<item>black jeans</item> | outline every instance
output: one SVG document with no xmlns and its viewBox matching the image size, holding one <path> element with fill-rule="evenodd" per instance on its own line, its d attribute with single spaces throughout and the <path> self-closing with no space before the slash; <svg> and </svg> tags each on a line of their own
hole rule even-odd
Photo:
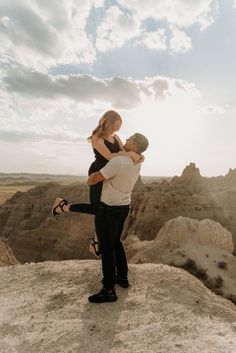
<svg viewBox="0 0 236 353">
<path fill-rule="evenodd" d="M 100 182 L 96 184 L 91 186 L 90 187 L 90 203 L 84 203 L 70 204 L 70 206 L 69 210 L 73 212 L 85 213 L 90 214 L 96 214 L 96 213 L 99 203 L 101 195 L 103 182 Z"/>
<path fill-rule="evenodd" d="M 128 273 L 128 268 L 127 261 L 123 245 L 120 239 L 123 230 L 124 224 L 129 212 L 129 206 L 109 206 L 101 202 L 100 202 L 95 218 L 95 227 L 99 242 L 99 245 L 102 257 L 102 262 L 103 278 L 102 282 L 105 289 L 109 290 L 114 288 L 116 275 L 121 278 L 126 278 Z"/>
</svg>

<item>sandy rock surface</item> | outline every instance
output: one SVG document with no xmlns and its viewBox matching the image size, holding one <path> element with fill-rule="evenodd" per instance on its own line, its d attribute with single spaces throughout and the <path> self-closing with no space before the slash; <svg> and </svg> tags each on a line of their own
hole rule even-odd
<svg viewBox="0 0 236 353">
<path fill-rule="evenodd" d="M 87 296 L 100 288 L 100 263 L 96 261 L 72 261 L 18 265 L 0 269 L 1 280 L 0 285 L 0 341 L 1 353 L 54 353 L 58 352 L 71 353 L 77 352 L 90 353 L 94 352 L 125 353 L 135 352 L 160 353 L 235 353 L 236 341 L 236 309 L 232 303 L 212 293 L 198 280 L 185 271 L 165 265 L 146 264 L 140 265 L 130 265 L 130 277 L 131 287 L 127 289 L 117 288 L 118 299 L 115 303 L 93 304 L 88 302 Z"/>
<path fill-rule="evenodd" d="M 232 255 L 233 247 L 232 236 L 230 232 L 224 228 L 217 222 L 207 219 L 200 221 L 194 219 L 183 217 L 178 217 L 165 223 L 153 241 L 141 241 L 135 236 L 128 237 L 125 241 L 126 252 L 128 258 L 131 263 L 161 263 L 184 268 L 193 273 L 209 288 L 221 295 L 227 298 L 231 298 L 232 301 L 236 303 L 236 275 L 235 271 L 236 265 L 236 257 Z"/>
<path fill-rule="evenodd" d="M 179 216 L 178 218 L 172 219 L 165 223 L 159 232 L 155 240 L 157 242 L 157 246 L 162 247 L 177 247 L 180 243 L 187 242 L 192 244 L 203 245 L 207 245 L 225 250 L 232 253 L 234 249 L 232 238 L 232 234 L 228 230 L 223 227 L 219 223 L 209 219 L 205 219 L 201 221 L 185 217 Z"/>
<path fill-rule="evenodd" d="M 18 262 L 14 255 L 12 251 L 7 244 L 4 243 L 0 241 L 0 267 L 5 266 L 13 265 L 18 264 Z"/>
</svg>

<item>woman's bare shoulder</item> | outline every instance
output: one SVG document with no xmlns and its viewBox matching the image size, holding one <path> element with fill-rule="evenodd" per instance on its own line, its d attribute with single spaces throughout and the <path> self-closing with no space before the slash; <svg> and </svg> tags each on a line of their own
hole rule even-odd
<svg viewBox="0 0 236 353">
<path fill-rule="evenodd" d="M 104 141 L 103 137 L 100 137 L 96 134 L 94 134 L 91 138 L 91 143 L 94 144 L 104 144 Z"/>
</svg>

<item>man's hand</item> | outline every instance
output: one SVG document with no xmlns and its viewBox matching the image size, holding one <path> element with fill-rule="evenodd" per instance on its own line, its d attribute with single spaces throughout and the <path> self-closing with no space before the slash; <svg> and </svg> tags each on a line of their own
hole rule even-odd
<svg viewBox="0 0 236 353">
<path fill-rule="evenodd" d="M 89 177 L 87 181 L 87 183 L 89 186 L 94 185 L 101 181 L 105 180 L 104 176 L 100 173 L 100 171 L 93 173 L 89 176 Z"/>
</svg>

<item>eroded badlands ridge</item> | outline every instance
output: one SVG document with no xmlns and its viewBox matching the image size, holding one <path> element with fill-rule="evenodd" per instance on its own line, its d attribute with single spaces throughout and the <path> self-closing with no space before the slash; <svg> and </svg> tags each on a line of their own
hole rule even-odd
<svg viewBox="0 0 236 353">
<path fill-rule="evenodd" d="M 61 186 L 55 183 L 50 183 L 44 186 L 36 187 L 24 193 L 17 193 L 0 208 L 0 237 L 8 243 L 19 262 L 92 258 L 88 251 L 88 240 L 94 234 L 93 216 L 73 213 L 60 215 L 58 222 L 50 216 L 52 202 L 57 197 L 65 198 L 70 202 L 80 202 L 88 200 L 88 189 L 87 185 L 69 186 Z M 202 220 L 206 218 L 216 221 L 232 233 L 234 248 L 236 243 L 236 170 L 230 170 L 227 175 L 214 178 L 201 177 L 199 169 L 192 163 L 184 169 L 181 177 L 175 177 L 169 182 L 165 181 L 142 185 L 141 180 L 133 192 L 131 211 L 126 223 L 123 236 L 135 235 L 142 240 L 151 240 L 155 238 L 158 232 L 166 221 L 181 216 Z"/>
</svg>

